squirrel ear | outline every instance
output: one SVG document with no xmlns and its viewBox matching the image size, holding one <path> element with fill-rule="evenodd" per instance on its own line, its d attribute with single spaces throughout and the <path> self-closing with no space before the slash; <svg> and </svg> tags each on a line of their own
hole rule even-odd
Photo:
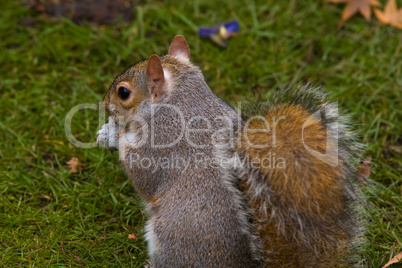
<svg viewBox="0 0 402 268">
<path fill-rule="evenodd" d="M 154 54 L 148 59 L 147 74 L 146 72 L 148 86 L 151 97 L 152 102 L 157 102 L 166 91 L 165 86 L 165 80 L 164 73 L 161 61 L 159 57 L 159 56 Z"/>
<path fill-rule="evenodd" d="M 176 35 L 172 41 L 172 42 L 169 49 L 168 55 L 174 56 L 180 59 L 181 60 L 188 62 L 190 59 L 190 50 L 186 40 L 184 36 L 180 35 Z"/>
</svg>

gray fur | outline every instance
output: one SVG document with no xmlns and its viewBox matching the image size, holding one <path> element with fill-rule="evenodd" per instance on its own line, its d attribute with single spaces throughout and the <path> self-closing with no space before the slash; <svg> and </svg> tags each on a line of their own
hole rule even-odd
<svg viewBox="0 0 402 268">
<path fill-rule="evenodd" d="M 150 217 L 146 227 L 146 238 L 150 244 L 150 257 L 153 267 L 258 267 L 258 259 L 256 253 L 257 246 L 251 246 L 256 242 L 251 239 L 250 229 L 245 209 L 246 205 L 240 193 L 219 166 L 198 166 L 193 157 L 197 154 L 213 159 L 217 153 L 211 142 L 211 132 L 200 135 L 194 134 L 194 142 L 208 145 L 204 148 L 195 148 L 182 139 L 172 147 L 164 148 L 152 148 L 150 141 L 139 148 L 126 147 L 124 159 L 130 159 L 130 154 L 136 154 L 143 158 L 150 158 L 156 155 L 159 159 L 173 155 L 189 160 L 190 167 L 185 171 L 177 169 L 158 169 L 154 172 L 135 166 L 130 166 L 130 161 L 123 161 L 124 166 L 136 189 L 142 196 L 147 204 Z M 196 67 L 191 66 L 190 72 L 183 73 L 170 66 L 169 71 L 178 75 L 169 85 L 174 88 L 171 93 L 162 100 L 160 104 L 173 105 L 183 112 L 184 119 L 187 123 L 193 117 L 201 115 L 212 123 L 211 130 L 225 128 L 224 124 L 216 119 L 217 115 L 226 116 L 234 119 L 238 116 L 235 111 L 213 93 L 205 83 L 201 73 Z M 148 100 L 140 106 L 137 113 L 142 116 L 149 125 L 153 122 L 155 134 L 155 144 L 164 144 L 172 142 L 177 138 L 177 130 L 182 128 L 182 121 L 179 115 L 175 114 L 163 107 L 156 108 L 153 120 L 151 117 L 151 104 Z M 155 204 L 151 202 L 151 197 L 158 200 Z M 171 56 L 163 59 L 172 61 Z"/>
</svg>

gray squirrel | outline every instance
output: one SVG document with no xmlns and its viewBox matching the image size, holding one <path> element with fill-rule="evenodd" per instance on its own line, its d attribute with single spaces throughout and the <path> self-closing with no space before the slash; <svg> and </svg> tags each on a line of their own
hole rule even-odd
<svg viewBox="0 0 402 268">
<path fill-rule="evenodd" d="M 178 35 L 173 39 L 168 54 L 160 57 L 155 55 L 130 67 L 115 79 L 102 101 L 110 120 L 98 133 L 97 143 L 102 147 L 118 150 L 121 161 L 137 192 L 143 200 L 149 217 L 145 229 L 151 267 L 348 267 L 359 263 L 358 253 L 363 242 L 364 224 L 361 218 L 363 197 L 355 181 L 355 151 L 358 146 L 344 116 L 339 115 L 334 103 L 328 102 L 324 94 L 309 85 L 279 92 L 272 103 L 262 111 L 264 115 L 245 118 L 212 92 L 206 83 L 200 69 L 191 63 L 189 46 L 183 36 Z"/>
</svg>

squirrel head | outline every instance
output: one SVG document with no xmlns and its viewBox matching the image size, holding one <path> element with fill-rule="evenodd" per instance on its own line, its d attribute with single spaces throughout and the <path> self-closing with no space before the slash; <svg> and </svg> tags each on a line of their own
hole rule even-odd
<svg viewBox="0 0 402 268">
<path fill-rule="evenodd" d="M 194 67 L 190 62 L 190 50 L 186 40 L 183 36 L 178 35 L 174 37 L 169 49 L 168 55 L 160 57 L 154 54 L 148 59 L 133 65 L 116 78 L 103 99 L 103 105 L 109 115 L 116 118 L 122 116 L 125 118 L 129 118 L 136 113 L 138 107 L 145 102 L 157 103 L 163 100 L 169 92 L 175 79 L 180 76 L 180 73 L 185 73 L 185 70 Z"/>
</svg>

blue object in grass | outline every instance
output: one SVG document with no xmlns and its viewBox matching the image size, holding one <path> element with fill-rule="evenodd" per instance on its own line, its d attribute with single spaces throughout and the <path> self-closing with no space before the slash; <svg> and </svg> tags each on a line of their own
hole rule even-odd
<svg viewBox="0 0 402 268">
<path fill-rule="evenodd" d="M 231 37 L 236 35 L 239 33 L 240 27 L 237 21 L 231 21 L 226 23 L 213 26 L 214 27 L 200 27 L 199 30 L 199 36 L 204 37 L 208 37 L 210 38 L 221 47 L 227 47 L 228 43 L 224 40 L 226 40 Z"/>
</svg>

